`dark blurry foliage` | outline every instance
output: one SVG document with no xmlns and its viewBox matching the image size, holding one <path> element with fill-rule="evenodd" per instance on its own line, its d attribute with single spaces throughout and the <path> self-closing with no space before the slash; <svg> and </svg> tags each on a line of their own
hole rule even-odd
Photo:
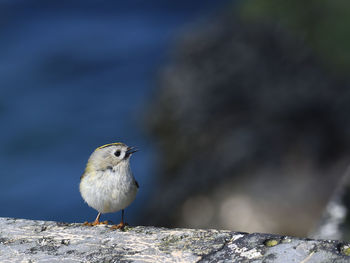
<svg viewBox="0 0 350 263">
<path fill-rule="evenodd" d="M 191 227 L 235 228 L 241 231 L 270 231 L 293 234 L 305 234 L 320 213 L 325 202 L 336 182 L 332 169 L 350 153 L 350 124 L 348 116 L 350 111 L 350 91 L 347 84 L 336 79 L 320 64 L 317 55 L 302 39 L 287 31 L 282 26 L 269 23 L 254 23 L 233 19 L 231 15 L 192 29 L 182 40 L 173 57 L 173 62 L 162 72 L 156 98 L 147 114 L 149 130 L 158 143 L 161 155 L 158 174 L 159 184 L 152 203 L 145 211 L 150 224 L 166 226 L 185 226 L 188 221 L 194 222 Z M 296 29 L 303 28 L 303 23 L 311 26 L 306 20 L 308 11 L 316 1 L 304 2 L 298 1 L 304 13 L 293 17 L 299 6 L 288 1 L 284 6 L 273 0 L 247 4 L 245 12 L 255 14 L 272 9 L 271 14 L 290 11 L 290 19 L 284 16 Z M 311 39 L 317 39 L 318 30 L 304 27 L 305 36 L 312 32 L 315 36 L 307 36 Z M 240 200 L 249 200 L 242 204 L 242 210 L 235 209 L 238 192 L 242 193 Z M 312 28 L 321 26 L 316 14 Z M 321 1 L 319 11 L 328 8 L 325 1 Z M 239 221 L 253 222 L 242 229 Z M 318 51 L 325 47 L 326 42 L 319 42 Z M 244 213 L 248 214 L 239 219 Z"/>
<path fill-rule="evenodd" d="M 350 69 L 350 39 L 349 35 L 350 21 L 350 2 L 345 0 L 311 0 L 307 1 L 299 0 L 289 0 L 285 1 L 273 0 L 249 0 L 245 1 L 241 1 L 241 16 L 251 21 L 268 21 L 272 23 L 278 23 L 297 34 L 298 36 L 303 38 L 330 69 L 344 73 Z"/>
</svg>

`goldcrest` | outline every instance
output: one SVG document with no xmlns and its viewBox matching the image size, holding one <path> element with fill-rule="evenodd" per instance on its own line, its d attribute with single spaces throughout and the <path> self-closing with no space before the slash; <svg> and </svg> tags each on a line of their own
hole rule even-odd
<svg viewBox="0 0 350 263">
<path fill-rule="evenodd" d="M 93 223 L 83 223 L 86 225 L 93 225 L 106 224 L 107 222 L 101 222 L 99 221 L 101 214 L 108 213 L 113 213 L 122 210 L 122 216 L 120 224 L 112 227 L 115 228 L 123 228 L 126 224 L 124 218 L 124 209 L 131 204 L 134 200 L 138 191 L 139 186 L 132 173 L 129 162 L 131 155 L 137 151 L 134 147 L 129 147 L 122 143 L 110 143 L 97 148 L 91 155 L 86 166 L 84 174 L 81 176 L 80 185 L 80 192 L 82 197 L 88 205 L 98 211 L 98 215 Z"/>
</svg>

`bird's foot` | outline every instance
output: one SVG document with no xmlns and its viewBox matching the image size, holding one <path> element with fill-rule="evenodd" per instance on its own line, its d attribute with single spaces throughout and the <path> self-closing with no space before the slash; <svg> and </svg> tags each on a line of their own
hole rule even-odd
<svg viewBox="0 0 350 263">
<path fill-rule="evenodd" d="M 128 224 L 123 222 L 120 222 L 118 225 L 114 225 L 110 228 L 113 229 L 119 229 L 123 230 L 127 225 L 128 227 Z"/>
<path fill-rule="evenodd" d="M 86 221 L 86 222 L 83 223 L 84 226 L 89 226 L 104 225 L 108 225 L 108 221 L 102 221 L 104 222 L 96 221 L 95 219 L 95 221 L 91 223 Z"/>
<path fill-rule="evenodd" d="M 86 221 L 82 224 L 85 226 L 92 226 L 93 223 L 91 223 Z"/>
</svg>

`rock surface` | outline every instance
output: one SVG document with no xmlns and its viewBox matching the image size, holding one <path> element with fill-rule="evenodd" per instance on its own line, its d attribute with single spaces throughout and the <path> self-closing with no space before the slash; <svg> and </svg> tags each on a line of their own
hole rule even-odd
<svg viewBox="0 0 350 263">
<path fill-rule="evenodd" d="M 335 241 L 329 241 L 313 240 L 266 234 L 252 234 L 218 230 L 172 229 L 149 227 L 130 227 L 122 231 L 112 230 L 107 226 L 88 227 L 78 223 L 64 223 L 6 218 L 0 218 L 0 262 L 148 262 L 294 262 L 349 262 L 349 245 Z"/>
</svg>

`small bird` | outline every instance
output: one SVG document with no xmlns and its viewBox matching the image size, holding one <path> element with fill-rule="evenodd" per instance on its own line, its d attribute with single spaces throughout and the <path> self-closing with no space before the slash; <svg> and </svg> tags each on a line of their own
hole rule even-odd
<svg viewBox="0 0 350 263">
<path fill-rule="evenodd" d="M 86 222 L 83 224 L 92 226 L 109 223 L 107 221 L 103 222 L 99 221 L 101 214 L 117 212 L 117 211 L 122 210 L 122 216 L 120 224 L 114 226 L 111 228 L 119 229 L 123 229 L 126 224 L 124 218 L 124 209 L 131 204 L 134 200 L 138 191 L 139 186 L 132 173 L 129 162 L 130 158 L 137 150 L 133 147 L 129 147 L 122 143 L 110 143 L 97 148 L 91 155 L 86 166 L 85 171 L 80 180 L 80 192 L 82 197 L 88 205 L 98 211 L 98 214 L 94 222 L 90 223 Z"/>
</svg>

